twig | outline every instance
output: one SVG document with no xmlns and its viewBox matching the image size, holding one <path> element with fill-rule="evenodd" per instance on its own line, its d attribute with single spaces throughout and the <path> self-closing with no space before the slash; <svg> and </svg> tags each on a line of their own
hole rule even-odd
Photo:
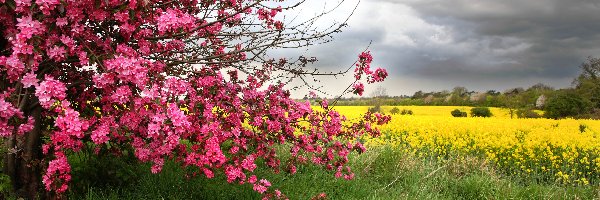
<svg viewBox="0 0 600 200">
<path fill-rule="evenodd" d="M 399 180 L 400 176 L 400 175 L 396 177 L 395 180 L 394 180 L 384 187 L 379 189 L 378 191 L 381 191 L 387 188 L 393 184 L 398 180 Z"/>
<path fill-rule="evenodd" d="M 421 181 L 422 181 L 432 176 L 440 170 L 448 166 L 453 159 L 454 158 L 450 159 L 449 159 L 447 163 L 445 165 L 441 166 L 435 170 L 431 172 L 420 180 Z"/>
</svg>

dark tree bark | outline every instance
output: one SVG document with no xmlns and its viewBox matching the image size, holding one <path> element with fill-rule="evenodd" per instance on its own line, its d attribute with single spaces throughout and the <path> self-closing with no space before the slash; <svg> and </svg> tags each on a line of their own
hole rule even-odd
<svg viewBox="0 0 600 200">
<path fill-rule="evenodd" d="M 23 135 L 13 135 L 6 143 L 8 149 L 8 153 L 4 159 L 4 170 L 6 174 L 10 176 L 13 188 L 17 195 L 26 199 L 38 199 L 45 198 L 44 193 L 45 190 L 41 187 L 41 175 L 43 171 L 41 166 L 42 156 L 41 147 L 42 125 L 42 120 L 41 116 L 42 110 L 41 106 L 36 101 L 32 101 L 32 99 L 24 99 L 21 103 L 21 108 L 26 116 L 31 116 L 35 121 L 33 130 Z"/>
<path fill-rule="evenodd" d="M 7 49 L 8 45 L 8 40 L 1 36 L 4 36 L 4 27 L 0 27 L 0 55 L 4 55 L 4 56 L 8 55 L 8 51 L 4 51 Z"/>
</svg>

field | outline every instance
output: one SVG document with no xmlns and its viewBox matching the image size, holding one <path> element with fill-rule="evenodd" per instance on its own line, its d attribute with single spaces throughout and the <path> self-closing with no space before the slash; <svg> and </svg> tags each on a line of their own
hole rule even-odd
<svg viewBox="0 0 600 200">
<path fill-rule="evenodd" d="M 567 119 L 560 120 L 544 119 L 511 119 L 508 110 L 497 108 L 491 109 L 495 117 L 487 118 L 455 118 L 450 115 L 450 110 L 459 109 L 469 111 L 468 107 L 436 107 L 428 106 L 414 107 L 397 107 L 401 109 L 411 109 L 415 115 L 395 115 L 390 123 L 382 128 L 384 134 L 378 138 L 365 138 L 367 146 L 373 147 L 382 146 L 388 146 L 422 158 L 432 158 L 438 160 L 447 160 L 463 156 L 473 156 L 483 158 L 491 163 L 505 174 L 532 181 L 553 182 L 564 184 L 585 185 L 599 182 L 600 168 L 600 121 Z M 337 110 L 350 116 L 355 116 L 362 112 L 366 111 L 367 107 L 338 107 Z M 385 106 L 384 111 L 391 108 Z"/>
<path fill-rule="evenodd" d="M 469 107 L 398 106 L 399 110 L 410 109 L 414 115 L 394 115 L 391 123 L 382 127 L 382 135 L 378 138 L 361 138 L 370 149 L 364 154 L 350 154 L 350 165 L 356 174 L 355 179 L 350 181 L 333 178 L 333 173 L 314 166 L 301 166 L 295 176 L 284 173 L 275 174 L 265 169 L 258 170 L 256 175 L 268 179 L 291 199 L 309 199 L 324 192 L 328 199 L 596 199 L 600 197 L 600 142 L 598 138 L 600 131 L 600 121 L 589 120 L 511 119 L 508 109 L 492 108 L 493 118 L 453 118 L 449 112 L 457 108 L 469 112 Z M 248 185 L 225 184 L 224 175 L 217 175 L 213 180 L 200 177 L 190 180 L 186 179 L 184 170 L 168 162 L 163 173 L 156 175 L 150 174 L 148 165 L 130 169 L 137 180 L 129 186 L 109 187 L 84 186 L 69 195 L 71 199 L 260 199 L 260 194 L 253 191 Z M 347 107 L 339 106 L 334 108 L 350 118 L 357 117 L 367 111 L 368 107 Z M 383 111 L 388 111 L 393 107 L 383 107 Z"/>
</svg>

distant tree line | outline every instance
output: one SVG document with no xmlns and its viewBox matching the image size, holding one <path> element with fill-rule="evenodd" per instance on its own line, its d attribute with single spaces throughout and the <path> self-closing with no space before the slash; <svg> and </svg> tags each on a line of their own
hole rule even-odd
<svg viewBox="0 0 600 200">
<path fill-rule="evenodd" d="M 568 117 L 579 118 L 587 118 L 600 119 L 600 59 L 589 57 L 585 62 L 580 65 L 582 72 L 573 82 L 573 87 L 560 89 L 556 89 L 547 85 L 540 83 L 534 85 L 526 89 L 521 87 L 508 89 L 502 92 L 493 90 L 483 92 L 471 91 L 464 87 L 458 86 L 450 91 L 446 90 L 430 92 L 417 91 L 411 96 L 388 96 L 385 89 L 379 88 L 369 98 L 342 98 L 338 100 L 337 105 L 344 106 L 398 106 L 419 105 L 444 106 L 500 107 L 507 108 L 514 117 L 539 117 L 533 110 L 545 110 L 544 117 L 551 118 L 564 118 Z"/>
</svg>

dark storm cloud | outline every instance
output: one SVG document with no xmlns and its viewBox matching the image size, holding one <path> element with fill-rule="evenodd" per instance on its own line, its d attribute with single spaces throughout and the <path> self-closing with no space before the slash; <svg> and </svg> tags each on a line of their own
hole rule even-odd
<svg viewBox="0 0 600 200">
<path fill-rule="evenodd" d="M 561 78 L 567 76 L 575 76 L 578 71 L 577 66 L 586 56 L 598 56 L 598 45 L 600 41 L 600 2 L 580 0 L 533 0 L 529 1 L 513 0 L 422 0 L 418 1 L 388 1 L 396 3 L 404 3 L 416 10 L 420 17 L 431 23 L 446 26 L 453 30 L 454 43 L 472 43 L 471 47 L 489 53 L 490 66 L 496 60 L 506 60 L 511 62 L 498 64 L 488 71 L 496 74 L 503 72 L 507 75 L 528 77 L 533 76 Z M 484 72 L 489 70 L 480 70 L 484 66 L 469 66 L 469 62 L 477 59 L 466 55 L 458 56 L 448 66 L 467 68 L 472 68 L 473 73 Z M 494 51 L 509 48 L 519 43 L 504 42 L 511 39 L 530 46 L 514 53 L 498 54 Z M 434 64 L 425 66 L 421 73 L 428 74 L 428 68 L 442 68 Z M 486 63 L 474 62 L 480 64 Z"/>
<path fill-rule="evenodd" d="M 319 61 L 317 64 L 317 68 L 323 68 L 327 69 L 331 68 L 336 69 L 342 67 L 346 67 L 352 64 L 358 57 L 359 53 L 369 47 L 369 43 L 378 43 L 383 40 L 385 34 L 385 30 L 376 28 L 367 31 L 365 30 L 352 30 L 335 37 L 335 42 L 328 43 L 318 46 L 318 48 L 310 48 L 306 55 L 318 57 Z"/>
</svg>

